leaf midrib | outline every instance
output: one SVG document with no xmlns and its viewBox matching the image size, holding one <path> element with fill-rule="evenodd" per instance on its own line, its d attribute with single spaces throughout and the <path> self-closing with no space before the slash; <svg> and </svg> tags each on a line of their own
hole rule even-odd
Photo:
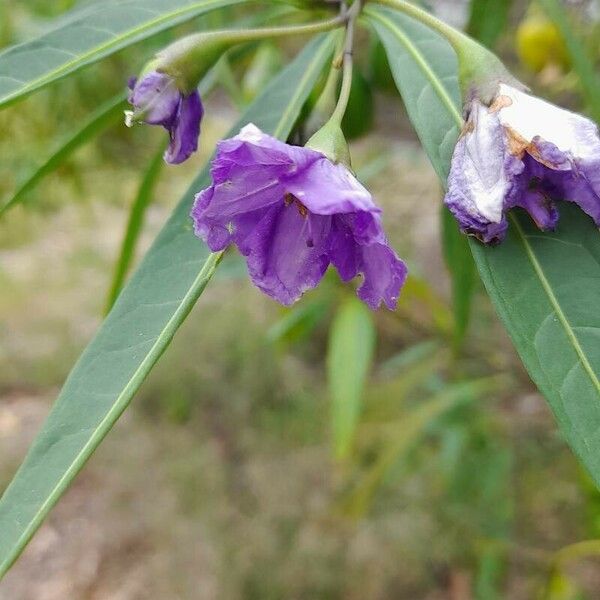
<svg viewBox="0 0 600 600">
<path fill-rule="evenodd" d="M 461 130 L 464 124 L 463 120 L 451 97 L 448 93 L 443 83 L 435 74 L 429 65 L 426 58 L 405 33 L 390 19 L 366 7 L 364 12 L 388 28 L 399 40 L 405 47 L 426 76 L 430 81 L 433 88 L 456 122 Z"/>
<path fill-rule="evenodd" d="M 555 312 L 586 373 L 600 396 L 600 382 L 580 343 L 578 338 L 561 306 L 560 302 L 554 293 L 534 250 L 513 213 L 508 215 L 517 233 L 535 273 L 539 280 L 551 306 Z M 464 124 L 463 119 L 455 106 L 442 81 L 436 75 L 427 62 L 426 58 L 397 25 L 389 19 L 367 8 L 365 12 L 388 28 L 407 49 L 430 82 L 433 88 L 449 111 L 462 131 Z"/>
<path fill-rule="evenodd" d="M 518 220 L 514 214 L 510 214 L 509 217 L 515 229 L 538 278 L 547 296 L 549 301 L 566 333 L 583 367 L 600 396 L 600 382 L 587 356 L 584 351 L 574 330 L 562 309 L 559 301 L 554 293 L 542 267 Z"/>
</svg>

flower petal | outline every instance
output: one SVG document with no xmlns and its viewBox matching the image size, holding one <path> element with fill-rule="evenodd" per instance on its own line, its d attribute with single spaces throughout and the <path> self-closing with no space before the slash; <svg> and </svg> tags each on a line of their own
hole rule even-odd
<svg viewBox="0 0 600 600">
<path fill-rule="evenodd" d="M 174 80 L 166 74 L 153 71 L 147 74 L 137 82 L 129 97 L 129 101 L 140 114 L 140 119 L 149 124 L 160 124 L 167 128 L 171 127 L 178 111 L 181 95 Z"/>
<path fill-rule="evenodd" d="M 381 212 L 374 203 L 370 194 L 359 182 L 345 166 L 333 163 L 321 155 L 318 159 L 308 165 L 305 169 L 294 176 L 288 178 L 286 184 L 286 191 L 291 193 L 297 198 L 312 212 L 316 214 L 327 215 L 360 211 Z"/>
<path fill-rule="evenodd" d="M 458 221 L 463 231 L 476 236 L 486 243 L 503 239 L 507 226 L 504 216 L 505 200 L 511 188 L 513 174 L 507 167 L 507 155 L 502 128 L 496 114 L 479 102 L 473 101 L 469 120 L 464 131 L 455 148 L 452 160 L 445 202 Z"/>
<path fill-rule="evenodd" d="M 500 84 L 498 117 L 503 126 L 511 129 L 524 139 L 527 143 L 531 143 L 536 137 L 554 144 L 561 152 L 567 152 L 574 158 L 589 158 L 600 153 L 600 139 L 597 126 L 590 120 L 580 115 L 554 105 L 539 98 L 532 96 L 505 84 Z"/>
<path fill-rule="evenodd" d="M 404 283 L 407 275 L 407 269 L 403 261 L 399 259 L 395 253 L 388 245 L 378 243 L 360 247 L 361 257 L 360 271 L 364 277 L 364 281 L 357 291 L 358 297 L 374 310 L 378 308 L 382 301 L 392 311 L 395 307 L 399 296 L 400 290 Z"/>
<path fill-rule="evenodd" d="M 200 125 L 203 114 L 203 107 L 198 91 L 195 91 L 181 99 L 176 116 L 173 123 L 169 129 L 170 141 L 169 146 L 164 155 L 164 159 L 167 163 L 174 164 L 178 164 L 184 161 L 193 153 L 197 150 L 200 131 Z"/>
<path fill-rule="evenodd" d="M 270 207 L 239 249 L 246 255 L 250 276 L 254 284 L 271 297 L 285 305 L 293 304 L 307 290 L 317 286 L 327 269 L 329 262 L 327 254 L 327 239 L 331 224 L 331 218 L 312 215 L 303 216 L 294 204 Z"/>
<path fill-rule="evenodd" d="M 356 294 L 372 309 L 376 310 L 383 301 L 390 310 L 394 309 L 402 286 L 406 278 L 407 272 L 406 266 L 389 246 L 386 241 L 379 221 L 372 223 L 370 229 L 374 239 L 382 241 L 368 241 L 361 229 L 364 224 L 362 218 L 366 213 L 357 213 L 353 215 L 338 215 L 333 218 L 329 246 L 329 257 L 343 281 L 349 281 L 360 273 L 364 279 Z"/>
</svg>

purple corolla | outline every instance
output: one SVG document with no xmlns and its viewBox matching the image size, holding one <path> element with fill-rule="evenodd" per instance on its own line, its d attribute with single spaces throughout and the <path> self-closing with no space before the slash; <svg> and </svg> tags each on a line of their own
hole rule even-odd
<svg viewBox="0 0 600 600">
<path fill-rule="evenodd" d="M 471 101 L 467 123 L 454 151 L 445 202 L 456 218 L 464 232 L 475 236 L 485 243 L 495 243 L 504 240 L 507 228 L 506 212 L 515 206 L 526 209 L 541 230 L 551 230 L 557 225 L 559 214 L 555 203 L 560 200 L 574 202 L 600 226 L 600 137 L 596 125 L 582 116 L 560 108 L 502 83 L 492 105 L 487 106 L 477 99 Z"/>
<path fill-rule="evenodd" d="M 307 290 L 317 286 L 331 262 L 345 282 L 360 274 L 364 277 L 357 294 L 370 308 L 377 309 L 382 301 L 393 310 L 406 275 L 406 267 L 387 243 L 381 223 L 380 209 L 374 204 L 371 196 L 346 167 L 332 162 L 318 151 L 304 147 L 291 146 L 263 133 L 252 123 L 243 128 L 238 136 L 219 142 L 211 170 L 212 185 L 198 194 L 191 214 L 197 235 L 204 240 L 212 251 L 220 251 L 233 242 L 246 258 L 250 276 L 255 285 L 268 295 L 285 305 L 293 304 Z"/>
<path fill-rule="evenodd" d="M 129 127 L 135 122 L 143 122 L 153 125 L 162 125 L 169 133 L 170 143 L 164 155 L 166 163 L 177 164 L 183 162 L 197 149 L 200 130 L 200 124 L 203 114 L 203 108 L 198 91 L 195 89 L 189 93 L 185 93 L 179 90 L 175 81 L 171 76 L 155 71 L 150 71 L 138 80 L 132 79 L 129 84 L 131 90 L 129 101 L 134 107 L 134 111 L 126 111 L 126 123 Z"/>
</svg>

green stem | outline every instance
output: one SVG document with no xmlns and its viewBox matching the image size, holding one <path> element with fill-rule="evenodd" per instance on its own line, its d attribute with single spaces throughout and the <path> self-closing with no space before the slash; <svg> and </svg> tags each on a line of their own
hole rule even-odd
<svg viewBox="0 0 600 600">
<path fill-rule="evenodd" d="M 361 9 L 361 0 L 355 0 L 355 2 L 350 10 L 344 13 L 347 15 L 345 40 L 343 48 L 342 71 L 342 83 L 337 103 L 335 108 L 331 116 L 330 121 L 340 125 L 345 114 L 349 99 L 352 85 L 353 67 L 353 52 L 355 23 Z"/>
<path fill-rule="evenodd" d="M 346 20 L 342 14 L 328 20 L 297 25 L 247 29 L 238 29 L 202 32 L 187 36 L 177 41 L 158 54 L 159 57 L 163 56 L 169 63 L 182 59 L 188 60 L 198 53 L 205 53 L 207 46 L 217 45 L 228 47 L 236 44 L 294 35 L 304 35 L 328 31 L 344 25 Z"/>
<path fill-rule="evenodd" d="M 209 67 L 226 51 L 234 45 L 272 38 L 284 37 L 294 35 L 305 35 L 329 31 L 342 26 L 348 21 L 348 15 L 341 14 L 331 19 L 307 24 L 249 29 L 239 29 L 203 32 L 187 36 L 175 42 L 157 54 L 156 58 L 145 66 L 144 71 L 157 70 L 171 75 L 175 80 L 179 90 L 188 92 L 194 89 Z"/>
</svg>

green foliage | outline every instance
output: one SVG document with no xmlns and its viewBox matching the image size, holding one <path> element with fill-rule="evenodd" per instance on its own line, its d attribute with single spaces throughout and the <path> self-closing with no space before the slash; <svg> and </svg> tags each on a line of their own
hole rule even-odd
<svg viewBox="0 0 600 600">
<path fill-rule="evenodd" d="M 455 324 L 454 335 L 454 349 L 459 351 L 465 339 L 470 318 L 473 299 L 477 283 L 477 273 L 467 238 L 460 232 L 455 219 L 447 208 L 443 207 L 441 216 L 443 249 L 448 269 L 451 274 L 453 306 Z"/>
<path fill-rule="evenodd" d="M 364 304 L 355 298 L 350 298 L 342 304 L 333 320 L 330 332 L 327 361 L 328 371 L 328 381 L 331 397 L 332 425 L 334 452 L 337 459 L 346 459 L 352 448 L 356 429 L 362 408 L 363 392 L 373 360 L 376 334 L 372 314 Z"/>
<path fill-rule="evenodd" d="M 0 501 L 0 574 L 6 572 L 72 480 L 119 417 L 186 317 L 212 276 L 220 260 L 220 254 L 210 255 L 194 236 L 187 218 L 194 193 L 209 182 L 206 168 L 191 186 L 133 277 L 121 294 L 110 314 L 70 375 L 47 421 L 18 472 Z M 236 132 L 242 125 L 251 121 L 277 137 L 286 137 L 331 52 L 331 37 L 319 37 L 314 40 L 264 91 L 231 131 Z"/>
<path fill-rule="evenodd" d="M 151 200 L 164 162 L 163 159 L 164 149 L 162 146 L 150 163 L 143 177 L 139 188 L 131 207 L 130 213 L 118 258 L 115 264 L 115 269 L 106 304 L 106 313 L 110 312 L 122 288 L 133 259 L 137 242 L 141 232 L 146 211 Z"/>
<path fill-rule="evenodd" d="M 355 139 L 368 132 L 372 127 L 374 116 L 374 104 L 373 95 L 371 87 L 366 79 L 359 69 L 355 68 L 353 72 L 352 85 L 347 109 L 342 122 L 342 127 L 345 137 L 349 140 Z"/>
<path fill-rule="evenodd" d="M 512 0 L 473 0 L 471 3 L 471 11 L 467 30 L 472 36 L 480 41 L 485 45 L 489 47 L 493 47 L 499 37 L 506 27 L 512 3 Z"/>
<path fill-rule="evenodd" d="M 452 309 L 434 285 L 411 273 L 396 314 L 374 315 L 335 280 L 326 280 L 320 290 L 293 309 L 285 309 L 262 337 L 259 320 L 243 341 L 250 312 L 240 312 L 231 339 L 223 340 L 223 322 L 207 311 L 184 361 L 187 369 L 212 367 L 205 332 L 213 328 L 224 370 L 220 379 L 196 391 L 212 420 L 219 400 L 226 396 L 231 412 L 240 411 L 230 393 L 237 385 L 245 412 L 230 434 L 216 418 L 217 437 L 233 458 L 231 468 L 236 469 L 244 436 L 237 433 L 249 415 L 270 425 L 269 436 L 321 443 L 326 430 L 319 415 L 324 375 L 329 389 L 333 448 L 342 489 L 337 491 L 346 515 L 363 518 L 377 512 L 379 500 L 396 494 L 418 470 L 429 485 L 422 498 L 430 500 L 448 538 L 455 537 L 456 555 L 430 560 L 465 566 L 471 572 L 474 596 L 488 600 L 501 597 L 512 533 L 515 448 L 493 416 L 499 391 L 512 392 L 512 381 L 487 376 L 505 366 L 495 350 L 500 343 L 487 329 L 471 328 L 470 345 L 465 344 L 476 287 L 474 258 L 493 302 L 531 376 L 550 403 L 564 435 L 598 483 L 600 479 L 600 399 L 597 300 L 600 294 L 600 247 L 596 228 L 579 210 L 564 205 L 559 230 L 541 235 L 520 212 L 513 214 L 507 243 L 492 249 L 466 241 L 447 211 L 443 210 L 443 249 L 452 282 Z M 48 419 L 0 503 L 0 577 L 5 573 L 134 396 L 216 271 L 223 255 L 211 255 L 193 235 L 188 216 L 194 192 L 208 183 L 207 168 L 196 178 L 129 283 L 124 284 L 162 166 L 161 151 L 151 160 L 136 190 L 110 289 L 108 305 L 115 306 L 72 371 Z M 399 89 L 409 117 L 440 179 L 445 182 L 452 152 L 462 123 L 456 59 L 448 44 L 432 31 L 406 17 L 370 4 L 364 12 L 379 37 L 372 39 L 368 81 L 356 66 L 343 128 L 350 139 L 368 132 L 374 117 L 373 87 Z M 241 4 L 243 0 L 134 0 L 84 3 L 38 39 L 0 53 L 0 108 L 17 101 L 32 92 L 128 46 L 213 9 Z M 249 63 L 239 59 L 250 47 L 229 53 L 206 78 L 224 88 L 239 107 L 254 101 L 231 132 L 250 121 L 284 140 L 314 103 L 307 102 L 332 55 L 335 35 L 317 37 L 278 75 L 284 53 L 269 43 L 260 45 Z M 0 208 L 0 213 L 20 202 L 48 174 L 116 119 L 123 107 L 122 93 L 106 102 L 38 167 Z M 593 64 L 557 0 L 541 0 L 564 37 L 589 104 L 597 112 L 600 96 Z M 169 363 L 169 377 L 154 389 L 154 399 L 173 423 L 189 423 L 196 399 L 190 391 L 197 372 L 184 376 Z M 491 47 L 506 26 L 511 1 L 472 0 L 469 32 Z M 552 562 L 547 598 L 580 598 L 581 592 L 565 569 L 565 562 L 598 554 L 598 542 L 564 548 Z M 279 573 L 268 578 L 255 569 L 240 587 L 246 595 L 260 597 L 290 593 Z M 310 383 L 282 358 L 283 352 L 301 349 L 307 339 L 311 346 Z M 243 260 L 229 254 L 218 271 L 220 281 L 247 276 Z M 389 157 L 377 157 L 357 174 L 364 181 L 385 171 Z M 0 42 L 12 38 L 8 9 L 0 4 Z M 59 7 L 37 2 L 43 15 L 61 10 L 72 2 L 65 0 Z M 221 11 L 201 25 L 230 26 Z M 287 520 L 282 527 L 290 547 L 297 544 Z M 339 591 L 330 582 L 318 588 L 325 598 Z M 289 6 L 278 13 L 260 12 L 262 19 L 290 14 Z M 312 1 L 299 3 L 314 10 L 322 5 Z M 590 519 L 598 518 L 590 498 Z M 236 28 L 251 23 L 238 19 Z"/>
<path fill-rule="evenodd" d="M 77 11 L 59 27 L 33 41 L 9 48 L 0 54 L 0 107 L 14 102 L 28 94 L 81 68 L 161 31 L 218 8 L 237 3 L 242 0 L 133 0 L 124 4 L 118 1 L 111 0 L 89 5 Z"/>
<path fill-rule="evenodd" d="M 600 429 L 600 349 L 596 341 L 599 325 L 594 305 L 600 291 L 600 241 L 593 223 L 582 213 L 565 203 L 561 208 L 562 218 L 557 232 L 541 234 L 523 215 L 511 214 L 509 238 L 497 248 L 487 247 L 472 241 L 471 246 L 475 260 L 488 292 L 508 331 L 528 371 L 550 404 L 566 439 L 600 486 Z M 369 9 L 369 15 L 387 50 L 391 66 L 409 115 L 438 174 L 444 177 L 450 165 L 449 140 L 454 144 L 460 120 L 453 51 L 440 38 L 436 44 L 431 38 L 436 36 L 417 24 L 410 24 L 410 20 L 381 9 Z M 435 56 L 430 60 L 426 51 L 436 46 Z"/>
<path fill-rule="evenodd" d="M 600 121 L 600 77 L 594 64 L 590 58 L 587 50 L 571 26 L 569 16 L 566 10 L 558 0 L 539 0 L 542 7 L 563 37 L 572 65 L 578 76 L 580 85 L 584 96 L 596 121 Z"/>
<path fill-rule="evenodd" d="M 9 209 L 25 200 L 28 193 L 34 189 L 45 177 L 55 171 L 81 146 L 95 137 L 122 116 L 125 105 L 123 94 L 119 93 L 101 105 L 83 126 L 79 128 L 71 135 L 35 170 L 21 183 L 16 191 L 0 207 L 0 217 Z"/>
</svg>

